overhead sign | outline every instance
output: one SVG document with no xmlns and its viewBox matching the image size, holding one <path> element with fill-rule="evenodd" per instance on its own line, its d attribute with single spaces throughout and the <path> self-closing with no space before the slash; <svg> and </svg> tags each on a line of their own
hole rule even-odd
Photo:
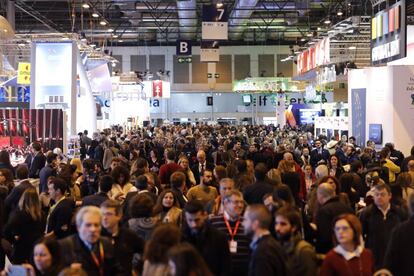
<svg viewBox="0 0 414 276">
<path fill-rule="evenodd" d="M 176 55 L 179 56 L 188 56 L 192 55 L 192 45 L 191 41 L 185 40 L 177 40 L 176 51 Z"/>
<path fill-rule="evenodd" d="M 307 72 L 320 66 L 326 65 L 330 63 L 330 38 L 325 38 L 317 43 L 316 45 L 304 51 L 298 55 L 297 60 L 297 73 L 302 74 Z"/>
<path fill-rule="evenodd" d="M 29 85 L 30 83 L 31 65 L 30 63 L 26 63 L 20 62 L 18 65 L 18 72 L 17 79 L 17 83 L 23 85 Z"/>
<path fill-rule="evenodd" d="M 228 40 L 228 18 L 227 9 L 226 5 L 222 4 L 218 4 L 214 5 L 203 5 L 202 12 L 202 40 Z"/>
<path fill-rule="evenodd" d="M 407 47 L 406 42 L 407 41 L 406 34 L 406 0 L 400 0 L 399 2 L 379 12 L 372 17 L 371 24 L 371 61 L 373 65 L 378 65 L 406 57 L 406 51 Z"/>
<path fill-rule="evenodd" d="M 200 61 L 203 62 L 219 62 L 220 59 L 219 54 L 219 45 L 217 41 L 211 42 L 207 41 L 209 42 L 202 42 L 200 50 Z"/>
</svg>

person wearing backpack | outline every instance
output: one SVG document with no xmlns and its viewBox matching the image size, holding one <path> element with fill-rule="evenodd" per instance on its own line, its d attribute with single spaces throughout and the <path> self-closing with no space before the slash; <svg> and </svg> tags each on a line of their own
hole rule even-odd
<svg viewBox="0 0 414 276">
<path fill-rule="evenodd" d="M 301 234 L 302 226 L 302 220 L 299 212 L 291 207 L 282 207 L 276 212 L 275 221 L 275 229 L 277 238 L 285 252 L 287 257 L 287 265 L 291 275 L 311 276 L 316 275 L 318 267 L 316 253 L 314 247 L 303 239 Z"/>
</svg>

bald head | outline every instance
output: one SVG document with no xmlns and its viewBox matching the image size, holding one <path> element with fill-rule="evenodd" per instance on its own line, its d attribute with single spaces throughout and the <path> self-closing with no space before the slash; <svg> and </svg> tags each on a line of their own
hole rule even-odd
<svg viewBox="0 0 414 276">
<path fill-rule="evenodd" d="M 330 184 L 326 183 L 322 183 L 318 186 L 317 191 L 317 199 L 320 204 L 324 204 L 327 201 L 335 196 L 335 189 Z"/>
<path fill-rule="evenodd" d="M 199 150 L 197 153 L 197 159 L 199 163 L 204 163 L 206 159 L 206 154 L 204 150 Z"/>
<path fill-rule="evenodd" d="M 409 171 L 414 171 L 414 160 L 411 160 L 409 161 L 407 166 Z"/>
</svg>

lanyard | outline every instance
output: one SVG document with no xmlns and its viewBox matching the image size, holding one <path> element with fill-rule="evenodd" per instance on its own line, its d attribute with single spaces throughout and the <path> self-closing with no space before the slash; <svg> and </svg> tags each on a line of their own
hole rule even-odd
<svg viewBox="0 0 414 276">
<path fill-rule="evenodd" d="M 99 245 L 99 260 L 98 258 L 93 251 L 92 249 L 91 251 L 91 255 L 92 259 L 99 270 L 99 274 L 100 276 L 104 276 L 104 269 L 103 265 L 104 261 L 104 251 L 102 242 L 100 242 Z"/>
<path fill-rule="evenodd" d="M 62 198 L 58 200 L 55 204 L 50 207 L 46 221 L 46 232 L 47 234 L 50 229 L 48 229 L 49 227 L 49 221 L 51 213 L 52 213 L 59 203 L 65 199 L 65 196 L 62 197 Z"/>
<path fill-rule="evenodd" d="M 227 227 L 229 233 L 232 241 L 233 239 L 234 241 L 234 238 L 237 233 L 240 223 L 240 219 L 238 220 L 237 221 L 233 232 L 231 228 L 231 227 L 225 215 L 223 217 Z"/>
</svg>

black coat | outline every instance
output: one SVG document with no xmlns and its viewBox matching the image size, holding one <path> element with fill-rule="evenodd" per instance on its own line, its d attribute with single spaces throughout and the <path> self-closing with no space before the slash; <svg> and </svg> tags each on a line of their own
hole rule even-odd
<svg viewBox="0 0 414 276">
<path fill-rule="evenodd" d="M 33 157 L 34 156 L 30 155 L 28 156 L 25 162 L 28 165 L 29 169 L 29 178 L 39 178 L 39 174 L 41 169 L 45 166 L 46 160 L 46 158 L 44 154 L 40 152 Z"/>
<path fill-rule="evenodd" d="M 80 263 L 82 267 L 85 271 L 88 276 L 99 276 L 99 269 L 93 260 L 90 250 L 86 247 L 85 243 L 81 240 L 77 234 L 74 234 L 59 241 L 60 245 L 62 260 L 64 266 L 69 266 L 74 263 Z M 110 240 L 105 237 L 101 237 L 99 242 L 102 242 L 104 254 L 104 258 L 103 267 L 105 276 L 121 275 L 125 275 L 115 257 L 114 248 Z"/>
<path fill-rule="evenodd" d="M 410 276 L 414 275 L 414 264 L 413 266 L 414 252 L 413 250 L 414 246 L 414 215 L 408 221 L 404 222 L 395 228 L 392 233 L 388 245 L 384 260 L 385 267 L 392 272 L 393 275 L 400 276 Z"/>
<path fill-rule="evenodd" d="M 48 190 L 47 181 L 50 176 L 56 176 L 56 170 L 49 165 L 47 165 L 41 169 L 39 173 L 40 182 L 39 191 L 40 193 L 49 191 Z"/>
<path fill-rule="evenodd" d="M 121 266 L 125 274 L 123 275 L 131 275 L 132 267 L 132 263 L 134 254 L 138 254 L 142 256 L 144 249 L 144 240 L 141 238 L 134 232 L 128 228 L 120 227 L 118 235 L 114 237 L 106 231 L 103 231 L 103 235 L 107 237 L 112 240 L 114 247 L 115 257 L 117 261 Z"/>
<path fill-rule="evenodd" d="M 103 192 L 99 192 L 98 194 L 92 195 L 87 196 L 82 199 L 82 207 L 85 206 L 93 206 L 100 207 L 101 204 L 105 201 L 109 199 L 108 195 L 107 194 Z"/>
<path fill-rule="evenodd" d="M 287 260 L 283 249 L 277 241 L 269 234 L 261 237 L 256 243 L 251 255 L 249 266 L 249 276 L 265 276 L 263 275 L 281 276 L 288 275 L 288 270 L 286 266 Z"/>
<path fill-rule="evenodd" d="M 17 208 L 20 198 L 26 189 L 33 187 L 33 185 L 28 181 L 23 181 L 18 185 L 14 187 L 7 197 L 4 202 L 4 212 L 5 220 L 6 222 L 9 217 Z"/>
<path fill-rule="evenodd" d="M 328 163 L 328 160 L 330 156 L 329 151 L 323 148 L 321 154 L 320 154 L 317 149 L 313 149 L 310 153 L 310 163 L 314 169 L 315 168 L 316 168 L 318 164 L 319 161 L 324 160 Z"/>
<path fill-rule="evenodd" d="M 213 275 L 218 276 L 230 275 L 231 264 L 229 248 L 228 242 L 225 234 L 207 224 L 206 224 L 202 230 L 197 234 L 192 234 L 190 229 L 186 225 L 184 226 L 183 239 L 184 241 L 188 242 L 194 246 L 205 260 Z"/>
<path fill-rule="evenodd" d="M 352 209 L 346 205 L 340 202 L 338 196 L 330 199 L 321 206 L 316 215 L 317 235 L 317 241 L 316 246 L 317 252 L 325 254 L 334 247 L 332 239 L 333 231 L 332 229 L 333 227 L 332 223 L 334 218 L 342 214 L 349 213 L 353 213 Z"/>
<path fill-rule="evenodd" d="M 363 234 L 365 242 L 365 246 L 373 252 L 375 260 L 375 265 L 377 269 L 381 268 L 383 264 L 383 260 L 387 246 L 387 244 L 391 236 L 392 230 L 401 223 L 407 218 L 406 214 L 401 209 L 397 207 L 392 205 L 386 216 L 385 220 L 383 214 L 375 204 L 371 204 L 362 211 L 360 215 L 360 220 L 362 224 L 363 230 Z"/>
<path fill-rule="evenodd" d="M 273 187 L 268 183 L 264 181 L 257 181 L 257 182 L 251 185 L 246 186 L 244 190 L 244 197 L 245 201 L 249 204 L 262 204 L 263 202 L 263 196 L 268 193 L 273 193 Z"/>
<path fill-rule="evenodd" d="M 49 214 L 47 222 L 47 232 L 49 233 L 53 231 L 57 238 L 60 239 L 69 236 L 72 232 L 72 217 L 74 213 L 75 209 L 75 201 L 71 198 L 66 198 L 58 203 L 58 204 L 50 214 Z"/>
<path fill-rule="evenodd" d="M 196 162 L 191 168 L 192 171 L 197 184 L 201 183 L 200 182 L 200 175 L 199 166 L 199 162 Z M 214 169 L 214 164 L 209 162 L 206 162 L 205 168 L 203 169 L 213 171 Z"/>
<path fill-rule="evenodd" d="M 43 226 L 42 220 L 35 220 L 26 212 L 19 210 L 13 213 L 9 220 L 4 229 L 4 233 L 5 237 L 8 241 L 12 243 L 13 247 L 12 258 L 13 263 L 18 264 L 25 263 L 29 262 L 33 250 L 33 246 L 36 241 L 42 237 L 43 233 Z"/>
</svg>

